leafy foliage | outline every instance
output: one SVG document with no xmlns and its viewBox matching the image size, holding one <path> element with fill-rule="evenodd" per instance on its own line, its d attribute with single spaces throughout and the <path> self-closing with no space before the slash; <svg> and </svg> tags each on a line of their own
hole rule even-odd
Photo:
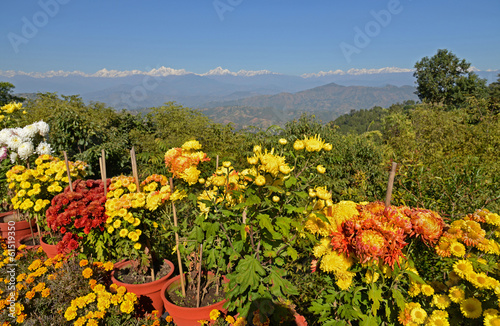
<svg viewBox="0 0 500 326">
<path fill-rule="evenodd" d="M 465 101 L 467 97 L 484 97 L 486 94 L 486 89 L 485 80 L 480 79 L 475 73 L 469 70 L 471 65 L 463 59 L 461 61 L 457 56 L 445 49 L 441 49 L 431 58 L 425 57 L 416 63 L 414 76 L 417 80 L 417 91 L 416 93 L 421 100 L 430 103 L 441 103 L 447 105 L 462 105 Z"/>
</svg>

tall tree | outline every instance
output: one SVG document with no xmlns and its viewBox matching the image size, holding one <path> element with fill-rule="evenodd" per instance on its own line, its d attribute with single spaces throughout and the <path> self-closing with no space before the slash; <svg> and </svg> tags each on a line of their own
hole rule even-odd
<svg viewBox="0 0 500 326">
<path fill-rule="evenodd" d="M 440 103 L 448 105 L 462 106 L 465 102 L 466 98 L 472 96 L 481 98 L 487 96 L 486 80 L 479 78 L 476 73 L 470 70 L 471 64 L 462 59 L 445 49 L 440 49 L 432 58 L 424 57 L 415 64 L 415 69 L 414 76 L 417 80 L 417 89 L 416 93 L 423 102 L 434 103 Z"/>
<path fill-rule="evenodd" d="M 497 77 L 497 81 L 492 83 L 488 86 L 489 94 L 490 110 L 494 112 L 499 113 L 500 111 L 500 75 L 499 73 Z"/>
<path fill-rule="evenodd" d="M 6 105 L 7 104 L 11 102 L 22 102 L 26 99 L 11 94 L 13 90 L 15 87 L 14 85 L 8 82 L 0 82 L 0 106 Z"/>
</svg>

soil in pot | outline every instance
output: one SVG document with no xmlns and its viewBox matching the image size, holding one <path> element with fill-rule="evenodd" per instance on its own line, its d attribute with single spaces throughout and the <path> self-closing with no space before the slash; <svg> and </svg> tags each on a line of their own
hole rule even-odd
<svg viewBox="0 0 500 326">
<path fill-rule="evenodd" d="M 20 241 L 20 245 L 25 245 L 28 247 L 35 246 L 39 246 L 40 244 L 40 239 L 38 235 L 39 234 L 33 235 L 35 236 L 30 235 L 26 237 L 23 237 Z"/>
<path fill-rule="evenodd" d="M 129 284 L 141 284 L 153 282 L 152 277 L 150 272 L 144 273 L 138 272 L 136 268 L 134 268 L 132 261 L 130 267 L 123 267 L 116 270 L 114 276 L 118 281 Z M 162 265 L 156 268 L 155 269 L 155 280 L 158 280 L 167 275 L 171 272 L 171 267 L 165 260 Z"/>
<path fill-rule="evenodd" d="M 174 291 L 166 294 L 171 302 L 178 306 L 190 308 L 194 308 L 197 307 L 197 292 L 195 287 L 186 286 L 186 297 L 182 296 L 182 293 L 180 289 Z M 217 286 L 213 282 L 205 289 L 206 285 L 206 281 L 204 285 L 203 282 L 200 287 L 200 307 L 208 306 L 224 300 L 224 296 L 223 287 L 219 285 L 218 294 L 217 291 Z"/>
</svg>

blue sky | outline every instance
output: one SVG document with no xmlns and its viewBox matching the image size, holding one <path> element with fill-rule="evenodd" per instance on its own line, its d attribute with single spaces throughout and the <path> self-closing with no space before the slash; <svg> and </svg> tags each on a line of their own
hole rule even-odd
<svg viewBox="0 0 500 326">
<path fill-rule="evenodd" d="M 265 69 L 280 73 L 296 75 L 321 71 L 392 67 L 411 68 L 424 56 L 432 56 L 441 48 L 448 49 L 481 70 L 500 69 L 500 0 L 455 1 L 399 0 L 368 1 L 310 0 L 166 0 L 135 1 L 129 0 L 44 0 L 36 1 L 24 0 L 20 1 L 2 1 L 0 8 L 0 70 L 19 70 L 27 72 L 43 72 L 51 70 L 80 71 L 93 73 L 103 68 L 121 70 L 148 70 L 162 66 L 202 73 L 219 66 L 233 71 Z"/>
</svg>

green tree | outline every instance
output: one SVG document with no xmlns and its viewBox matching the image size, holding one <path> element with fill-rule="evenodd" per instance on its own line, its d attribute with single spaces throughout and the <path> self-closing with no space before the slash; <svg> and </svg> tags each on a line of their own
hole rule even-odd
<svg viewBox="0 0 500 326">
<path fill-rule="evenodd" d="M 432 58 L 424 57 L 415 64 L 415 68 L 414 77 L 416 77 L 417 87 L 416 93 L 423 102 L 460 106 L 465 102 L 467 97 L 483 97 L 487 96 L 486 80 L 480 78 L 473 72 L 469 70 L 471 65 L 463 59 L 459 59 L 457 56 L 445 49 L 440 49 Z"/>
<path fill-rule="evenodd" d="M 491 111 L 498 114 L 500 111 L 500 75 L 499 73 L 497 77 L 498 77 L 496 82 L 491 83 L 488 87 L 489 96 L 490 108 Z"/>
<path fill-rule="evenodd" d="M 6 105 L 7 104 L 11 102 L 22 102 L 26 99 L 25 98 L 19 97 L 11 94 L 13 90 L 15 87 L 14 85 L 8 82 L 0 82 L 0 106 Z"/>
</svg>

